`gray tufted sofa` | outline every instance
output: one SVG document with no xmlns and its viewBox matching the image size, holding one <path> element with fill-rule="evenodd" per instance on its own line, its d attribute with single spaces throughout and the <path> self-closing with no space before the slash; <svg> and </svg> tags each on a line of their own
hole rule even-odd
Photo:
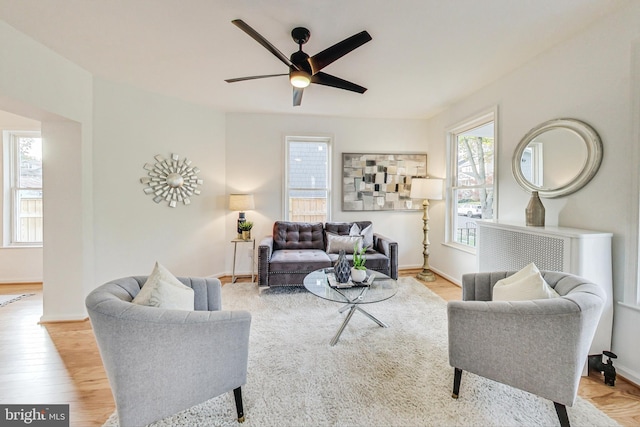
<svg viewBox="0 0 640 427">
<path fill-rule="evenodd" d="M 492 301 L 493 288 L 497 281 L 515 273 L 502 271 L 467 274 L 462 277 L 463 301 L 449 301 L 448 308 L 449 362 L 454 368 L 453 398 L 458 398 L 462 371 L 467 371 L 534 394 L 553 401 L 561 426 L 570 426 L 566 406 L 572 406 L 576 399 L 579 382 L 596 329 L 607 297 L 601 287 L 583 278 L 566 273 L 554 272 L 541 272 L 544 279 L 561 297 L 526 301 Z"/>
<path fill-rule="evenodd" d="M 146 281 L 147 277 L 135 276 L 111 281 L 93 290 L 86 298 L 86 306 L 115 401 L 120 427 L 143 426 L 227 392 L 233 389 L 239 421 L 244 421 L 241 388 L 246 382 L 251 314 L 245 311 L 226 311 L 221 309 L 221 282 L 214 278 L 177 278 L 184 284 L 194 290 L 194 311 L 174 310 L 138 305 L 131 302 Z"/>
<path fill-rule="evenodd" d="M 353 223 L 341 222 L 314 223 L 275 221 L 273 228 L 273 234 L 264 238 L 259 244 L 258 253 L 258 286 L 302 286 L 304 277 L 311 272 L 319 269 L 331 267 L 337 259 L 338 254 L 326 253 L 326 232 L 342 235 L 348 235 Z M 398 275 L 398 253 L 397 242 L 374 232 L 373 248 L 366 252 L 366 267 L 397 279 Z M 357 221 L 358 226 L 363 229 L 372 224 L 370 221 Z M 347 258 L 352 262 L 352 255 L 347 254 Z"/>
</svg>

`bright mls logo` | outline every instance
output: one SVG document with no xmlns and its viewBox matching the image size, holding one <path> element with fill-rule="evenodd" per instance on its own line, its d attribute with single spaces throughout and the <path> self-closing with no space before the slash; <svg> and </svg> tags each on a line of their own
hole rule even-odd
<svg viewBox="0 0 640 427">
<path fill-rule="evenodd" d="M 0 405 L 0 425 L 9 427 L 18 426 L 49 427 L 69 427 L 69 404 L 62 404 L 60 405 Z"/>
</svg>

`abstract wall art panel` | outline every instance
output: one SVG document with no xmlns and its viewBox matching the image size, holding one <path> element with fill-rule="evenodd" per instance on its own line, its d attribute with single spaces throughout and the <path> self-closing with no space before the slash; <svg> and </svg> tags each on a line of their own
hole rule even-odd
<svg viewBox="0 0 640 427">
<path fill-rule="evenodd" d="M 422 210 L 422 200 L 413 199 L 409 198 L 412 179 L 416 177 L 427 177 L 427 155 L 419 153 L 402 154 L 343 153 L 342 158 L 343 171 L 342 178 L 342 211 L 391 211 Z"/>
</svg>

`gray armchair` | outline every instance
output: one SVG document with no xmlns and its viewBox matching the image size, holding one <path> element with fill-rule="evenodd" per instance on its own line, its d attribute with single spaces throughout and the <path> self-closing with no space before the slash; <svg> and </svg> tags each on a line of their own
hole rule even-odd
<svg viewBox="0 0 640 427">
<path fill-rule="evenodd" d="M 114 280 L 95 289 L 86 297 L 86 305 L 103 362 L 113 393 L 120 425 L 124 427 L 142 426 L 174 414 L 233 389 L 239 421 L 244 421 L 241 386 L 246 383 L 249 335 L 251 315 L 244 311 L 221 311 L 221 285 L 219 279 L 179 278 L 181 282 L 195 290 L 195 311 L 169 310 L 130 303 L 147 279 L 141 276 Z"/>
<path fill-rule="evenodd" d="M 575 401 L 581 374 L 586 362 L 589 349 L 607 296 L 600 287 L 582 278 L 566 273 L 542 272 L 545 281 L 560 294 L 560 298 L 513 302 L 491 301 L 493 287 L 497 281 L 516 272 L 492 272 L 486 273 L 467 274 L 462 277 L 463 301 L 449 301 L 448 306 L 449 334 L 449 364 L 454 367 L 453 398 L 458 397 L 463 370 L 518 388 L 553 401 L 561 426 L 570 426 L 566 406 L 572 406 Z"/>
</svg>

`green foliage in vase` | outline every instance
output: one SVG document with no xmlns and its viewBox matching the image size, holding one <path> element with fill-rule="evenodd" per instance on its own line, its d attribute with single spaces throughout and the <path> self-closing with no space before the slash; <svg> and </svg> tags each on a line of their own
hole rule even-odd
<svg viewBox="0 0 640 427">
<path fill-rule="evenodd" d="M 249 221 L 243 221 L 245 222 L 241 222 L 239 225 L 240 230 L 245 231 L 250 231 L 252 228 L 254 224 L 253 222 Z"/>
<path fill-rule="evenodd" d="M 365 264 L 366 262 L 366 258 L 365 254 L 366 250 L 365 248 L 361 248 L 359 249 L 357 243 L 355 246 L 354 244 L 353 262 L 353 266 L 355 269 L 362 270 L 366 270 Z"/>
</svg>

